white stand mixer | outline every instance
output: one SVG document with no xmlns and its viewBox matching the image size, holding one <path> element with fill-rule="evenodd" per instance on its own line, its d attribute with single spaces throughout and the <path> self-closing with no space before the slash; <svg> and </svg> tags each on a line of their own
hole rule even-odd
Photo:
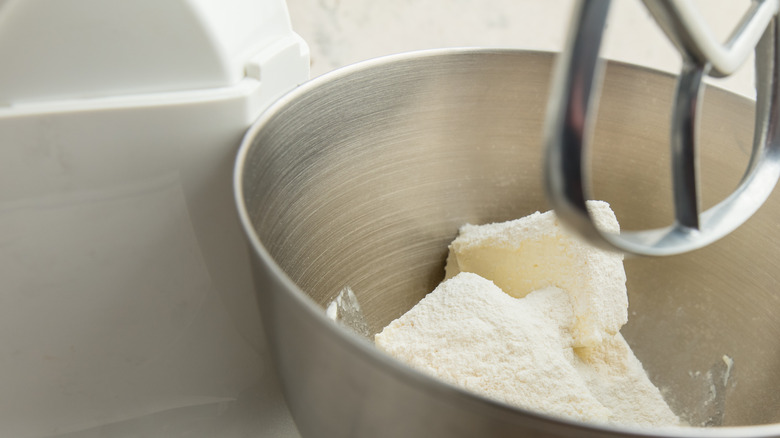
<svg viewBox="0 0 780 438">
<path fill-rule="evenodd" d="M 0 230 L 0 364 L 0 436 L 122 436 L 127 433 L 178 436 L 242 436 L 249 431 L 277 434 L 294 430 L 268 366 L 261 326 L 250 280 L 248 255 L 233 205 L 231 179 L 235 153 L 244 132 L 268 104 L 309 77 L 308 46 L 291 29 L 284 0 L 172 0 L 57 0 L 0 1 Z M 243 411 L 252 420 L 237 420 Z"/>
</svg>

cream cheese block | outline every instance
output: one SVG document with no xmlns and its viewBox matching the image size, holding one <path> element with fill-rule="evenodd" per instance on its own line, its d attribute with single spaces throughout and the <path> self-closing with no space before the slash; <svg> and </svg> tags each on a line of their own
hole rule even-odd
<svg viewBox="0 0 780 438">
<path fill-rule="evenodd" d="M 535 290 L 551 287 L 557 287 L 567 292 L 573 305 L 576 320 L 573 330 L 575 347 L 596 346 L 605 339 L 614 336 L 627 321 L 627 298 L 622 254 L 605 251 L 591 246 L 573 235 L 561 226 L 553 211 L 542 213 L 537 212 L 519 219 L 501 223 L 462 226 L 456 239 L 450 244 L 446 268 L 446 278 L 451 278 L 461 272 L 471 272 L 491 280 L 505 292 L 514 297 L 521 298 Z M 619 232 L 619 226 L 614 214 L 606 202 L 588 201 L 588 207 L 597 225 L 605 231 Z"/>
</svg>

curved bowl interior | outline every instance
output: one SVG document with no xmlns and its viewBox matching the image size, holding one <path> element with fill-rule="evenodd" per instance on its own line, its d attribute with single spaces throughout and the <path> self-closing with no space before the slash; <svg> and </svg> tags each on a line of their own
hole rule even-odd
<svg viewBox="0 0 780 438">
<path fill-rule="evenodd" d="M 412 54 L 369 62 L 313 81 L 281 100 L 248 136 L 240 169 L 241 198 L 253 231 L 275 264 L 322 309 L 347 285 L 356 293 L 373 334 L 409 309 L 442 280 L 447 246 L 462 224 L 510 220 L 547 207 L 541 184 L 542 130 L 552 62 L 551 54 L 511 51 L 467 50 Z M 778 197 L 774 196 L 746 225 L 714 245 L 684 256 L 626 260 L 630 306 L 628 324 L 622 331 L 653 380 L 664 391 L 673 409 L 694 425 L 751 425 L 780 423 L 780 294 L 777 290 L 780 229 Z M 667 225 L 672 219 L 668 143 L 673 77 L 632 66 L 608 64 L 591 159 L 594 196 L 610 202 L 625 230 Z M 743 173 L 752 142 L 753 103 L 714 88 L 706 92 L 702 121 L 701 178 L 705 207 L 719 201 L 735 187 Z M 260 286 L 260 306 L 275 306 Z M 724 356 L 734 361 L 730 369 Z"/>
</svg>

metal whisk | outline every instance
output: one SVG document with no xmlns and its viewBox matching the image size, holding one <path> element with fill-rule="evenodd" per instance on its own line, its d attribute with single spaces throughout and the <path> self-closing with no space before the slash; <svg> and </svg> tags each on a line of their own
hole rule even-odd
<svg viewBox="0 0 780 438">
<path fill-rule="evenodd" d="M 568 42 L 558 61 L 545 128 L 546 156 L 546 186 L 549 200 L 560 219 L 596 245 L 631 254 L 660 256 L 678 254 L 701 248 L 727 235 L 751 217 L 770 195 L 780 175 L 780 134 L 778 130 L 778 84 L 780 72 L 779 34 L 777 18 L 780 0 L 755 0 L 725 45 L 719 43 L 709 31 L 704 20 L 689 0 L 644 0 L 644 4 L 683 57 L 683 64 L 676 88 L 672 114 L 670 145 L 671 149 L 675 220 L 674 224 L 664 228 L 636 231 L 624 231 L 618 234 L 604 232 L 596 227 L 586 207 L 588 181 L 583 159 L 588 145 L 588 135 L 595 118 L 597 94 L 600 90 L 600 63 L 598 57 L 610 0 L 584 0 L 577 6 Z M 697 113 L 700 109 L 703 80 L 706 76 L 721 77 L 730 75 L 742 65 L 755 49 L 757 103 L 754 140 L 747 170 L 737 189 L 729 196 L 710 209 L 700 213 L 697 181 Z"/>
</svg>

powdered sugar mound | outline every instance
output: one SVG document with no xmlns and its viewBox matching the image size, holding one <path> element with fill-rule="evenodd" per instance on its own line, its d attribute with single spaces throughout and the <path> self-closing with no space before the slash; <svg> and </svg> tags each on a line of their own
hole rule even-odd
<svg viewBox="0 0 780 438">
<path fill-rule="evenodd" d="M 607 421 L 611 413 L 594 398 L 572 364 L 575 359 L 569 327 L 572 321 L 572 312 L 567 294 L 559 289 L 553 288 L 537 291 L 520 300 L 510 297 L 490 281 L 471 273 L 464 273 L 442 283 L 407 313 L 387 326 L 374 340 L 378 347 L 415 368 L 456 385 L 509 404 L 588 421 Z"/>
<path fill-rule="evenodd" d="M 644 426 L 680 426 L 680 420 L 670 409 L 659 391 L 649 379 L 640 361 L 636 358 L 625 339 L 619 333 L 593 348 L 576 349 L 579 360 L 574 363 L 578 371 L 593 395 L 612 412 L 608 422 Z"/>
<path fill-rule="evenodd" d="M 647 378 L 640 364 L 619 334 L 596 348 L 585 350 L 573 348 L 572 329 L 575 319 L 568 293 L 553 287 L 535 291 L 520 300 L 507 295 L 492 282 L 472 273 L 462 273 L 442 283 L 408 312 L 390 324 L 375 337 L 375 343 L 381 349 L 418 370 L 479 394 L 519 407 L 591 422 L 630 424 L 644 426 L 675 425 L 679 422 L 666 405 L 658 391 Z"/>
</svg>

